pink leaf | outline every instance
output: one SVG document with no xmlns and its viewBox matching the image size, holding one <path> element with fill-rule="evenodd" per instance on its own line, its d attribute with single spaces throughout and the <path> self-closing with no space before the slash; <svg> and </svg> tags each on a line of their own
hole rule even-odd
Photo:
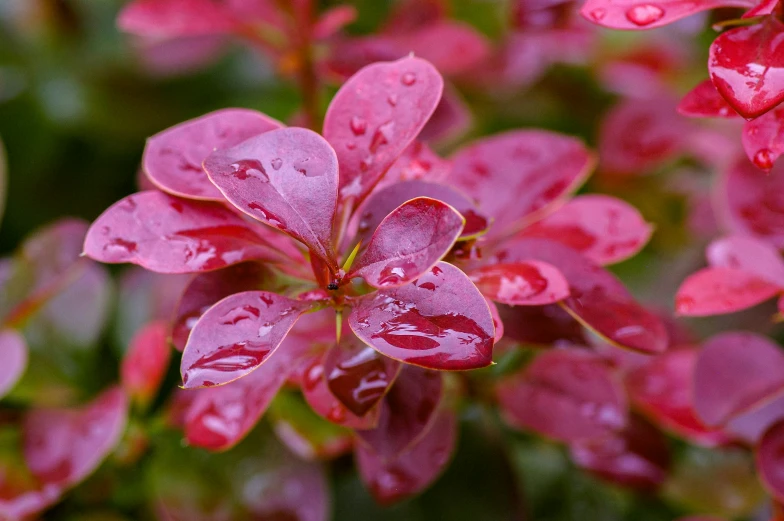
<svg viewBox="0 0 784 521">
<path fill-rule="evenodd" d="M 124 31 L 140 35 L 162 38 L 228 33 L 235 31 L 239 28 L 239 23 L 224 5 L 208 0 L 135 0 L 124 7 L 118 18 L 118 26 Z"/>
<path fill-rule="evenodd" d="M 426 273 L 443 257 L 448 253 L 462 232 L 465 221 L 457 211 L 446 203 L 426 197 L 418 197 L 400 205 L 379 223 L 367 247 L 357 258 L 348 278 L 360 276 L 370 285 L 377 288 L 400 286 L 408 283 Z"/>
<path fill-rule="evenodd" d="M 292 300 L 274 293 L 261 291 L 248 291 L 229 296 L 215 304 L 201 317 L 192 330 L 183 353 L 181 371 L 184 387 L 190 389 L 200 387 L 208 387 L 225 384 L 242 377 L 255 370 L 273 354 L 301 314 L 310 307 L 308 303 Z"/>
<path fill-rule="evenodd" d="M 474 69 L 490 56 L 492 50 L 490 41 L 470 25 L 462 22 L 445 19 L 427 25 L 411 33 L 400 35 L 396 39 L 401 50 L 405 53 L 411 52 L 432 63 L 441 74 L 448 76 L 468 72 Z M 392 33 L 393 38 L 400 33 Z"/>
<path fill-rule="evenodd" d="M 545 238 L 560 242 L 578 251 L 596 263 L 604 265 L 619 262 L 633 256 L 641 250 L 648 241 L 653 231 L 653 226 L 647 223 L 635 208 L 621 200 L 606 195 L 583 195 L 573 199 L 550 215 L 528 227 L 521 233 L 525 236 Z"/>
<path fill-rule="evenodd" d="M 327 142 L 316 133 L 302 128 L 283 128 L 264 133 L 229 149 L 215 151 L 204 161 L 204 167 L 212 181 L 232 204 L 249 215 L 301 241 L 325 261 L 335 265 L 335 257 L 331 244 L 333 219 L 335 214 L 338 178 L 338 165 L 335 153 Z"/>
<path fill-rule="evenodd" d="M 712 81 L 718 91 L 731 106 L 745 118 L 752 119 L 760 116 L 780 103 L 784 100 L 784 68 L 779 47 L 781 36 L 784 31 L 784 24 L 772 16 L 763 19 L 760 23 L 731 29 L 718 36 L 711 45 L 708 66 Z"/>
<path fill-rule="evenodd" d="M 469 273 L 469 277 L 486 297 L 503 304 L 514 305 L 538 306 L 555 303 L 564 299 L 569 296 L 569 286 L 567 281 L 557 269 L 547 263 L 536 261 L 528 261 L 505 264 L 496 264 L 479 268 Z"/>
<path fill-rule="evenodd" d="M 186 288 L 176 306 L 172 327 L 172 341 L 175 347 L 180 351 L 184 349 L 191 331 L 198 320 L 213 304 L 228 296 L 250 289 L 263 289 L 271 277 L 269 270 L 259 263 L 247 262 L 228 267 L 224 269 L 198 275 L 193 278 Z"/>
<path fill-rule="evenodd" d="M 765 172 L 769 172 L 778 158 L 784 151 L 784 130 L 782 126 L 784 118 L 784 107 L 774 109 L 753 120 L 747 122 L 743 127 L 742 141 L 745 152 L 754 165 Z"/>
<path fill-rule="evenodd" d="M 667 331 L 660 318 L 635 301 L 617 278 L 607 271 L 593 263 L 575 251 L 556 242 L 539 239 L 522 238 L 504 243 L 505 249 L 496 252 L 493 262 L 505 263 L 518 261 L 539 260 L 550 264 L 560 271 L 569 283 L 570 295 L 561 305 L 578 321 L 606 339 L 620 346 L 645 353 L 662 353 L 668 345 Z"/>
<path fill-rule="evenodd" d="M 437 413 L 432 425 L 424 436 L 413 444 L 408 449 L 394 457 L 386 460 L 361 444 L 357 444 L 355 455 L 357 467 L 363 481 L 370 490 L 376 501 L 383 505 L 389 505 L 417 494 L 433 483 L 446 467 L 455 449 L 457 433 L 457 421 L 454 413 L 443 410 Z"/>
<path fill-rule="evenodd" d="M 333 99 L 325 117 L 323 134 L 336 150 L 340 164 L 340 199 L 354 198 L 356 206 L 382 177 L 386 171 L 420 132 L 438 104 L 443 88 L 443 81 L 437 70 L 427 61 L 412 56 L 392 62 L 375 63 L 362 69 L 344 84 Z"/>
<path fill-rule="evenodd" d="M 381 290 L 354 300 L 349 318 L 350 326 L 359 338 L 386 356 L 407 363 L 440 370 L 464 370 L 487 366 L 491 363 L 494 333 L 493 322 L 485 300 L 468 278 L 457 268 L 444 262 L 440 262 L 427 273 L 412 283 L 396 288 Z"/>
<path fill-rule="evenodd" d="M 779 501 L 784 501 L 784 462 L 782 458 L 784 455 L 784 421 L 780 421 L 766 431 L 761 440 L 756 450 L 756 463 L 762 482 L 774 498 Z"/>
<path fill-rule="evenodd" d="M 166 373 L 171 356 L 171 350 L 168 340 L 168 324 L 162 321 L 155 321 L 147 324 L 134 335 L 120 369 L 121 383 L 124 391 L 129 395 L 144 404 L 148 403 L 155 395 Z"/>
<path fill-rule="evenodd" d="M 355 21 L 358 15 L 357 8 L 349 5 L 338 5 L 328 9 L 323 12 L 313 28 L 313 38 L 318 39 L 324 39 L 329 38 L 339 32 L 341 29 Z"/>
<path fill-rule="evenodd" d="M 779 286 L 784 288 L 784 263 L 778 250 L 767 243 L 749 236 L 729 236 L 713 241 L 706 250 L 706 256 L 710 266 L 727 268 L 740 270 L 757 276 Z"/>
<path fill-rule="evenodd" d="M 498 343 L 502 339 L 504 335 L 504 325 L 499 312 L 498 306 L 491 300 L 485 297 L 486 302 L 490 311 L 495 329 L 494 343 Z"/>
<path fill-rule="evenodd" d="M 670 454 L 667 440 L 658 429 L 636 416 L 632 416 L 629 423 L 624 430 L 606 437 L 578 442 L 570 447 L 571 456 L 577 466 L 587 470 L 606 480 L 637 489 L 653 491 L 666 480 L 670 461 Z"/>
<path fill-rule="evenodd" d="M 334 346 L 326 352 L 323 360 L 324 377 L 331 392 L 349 411 L 358 416 L 364 416 L 383 398 L 397 376 L 400 366 L 398 362 L 382 355 L 353 336 L 344 334 L 339 345 Z"/>
<path fill-rule="evenodd" d="M 709 78 L 701 82 L 683 97 L 680 102 L 677 109 L 679 113 L 685 116 L 704 118 L 707 117 L 734 118 L 739 117 L 737 113 L 725 100 L 718 92 Z"/>
<path fill-rule="evenodd" d="M 86 255 L 101 262 L 114 263 L 130 262 L 159 273 L 188 273 L 210 271 L 248 260 L 282 261 L 282 257 L 243 219 L 223 206 L 216 203 L 180 199 L 154 190 L 128 196 L 106 210 L 90 227 L 84 245 Z"/>
<path fill-rule="evenodd" d="M 697 2 L 678 0 L 666 0 L 654 2 L 641 2 L 637 0 L 588 0 L 581 8 L 580 13 L 588 20 L 605 27 L 617 29 L 630 29 L 634 30 L 649 29 L 669 24 L 688 16 L 706 10 L 727 7 L 751 7 L 753 2 L 745 0 L 701 0 Z"/>
<path fill-rule="evenodd" d="M 454 89 L 447 86 L 440 101 L 428 122 L 419 134 L 419 139 L 431 143 L 450 143 L 464 136 L 470 130 L 473 123 L 473 117 L 470 109 L 465 100 Z"/>
<path fill-rule="evenodd" d="M 377 186 L 375 191 L 380 192 L 400 182 L 417 180 L 432 183 L 438 183 L 443 181 L 448 177 L 452 166 L 450 161 L 442 158 L 437 154 L 426 144 L 420 141 L 414 141 L 410 146 L 406 148 L 389 169 L 384 177 Z M 365 202 L 362 207 L 366 209 L 369 205 Z M 416 195 L 428 195 L 426 192 Z M 467 198 L 463 193 L 456 190 L 460 194 Z M 380 218 L 387 214 L 382 214 Z"/>
<path fill-rule="evenodd" d="M 11 329 L 0 330 L 0 399 L 11 390 L 23 374 L 26 368 L 28 359 L 27 346 L 24 337 L 19 333 Z"/>
<path fill-rule="evenodd" d="M 744 442 L 751 446 L 756 445 L 767 429 L 780 420 L 784 419 L 784 394 L 778 392 L 774 397 L 767 399 L 759 405 L 734 417 L 722 427 L 722 431 L 737 441 Z"/>
<path fill-rule="evenodd" d="M 424 437 L 436 419 L 443 391 L 442 375 L 437 372 L 415 367 L 404 366 L 394 384 L 381 403 L 381 410 L 377 426 L 372 429 L 357 431 L 358 441 L 380 458 L 387 461 L 393 459 L 410 448 Z"/>
<path fill-rule="evenodd" d="M 449 181 L 475 198 L 482 212 L 494 218 L 494 223 L 487 236 L 497 238 L 517 230 L 551 209 L 582 184 L 589 174 L 594 162 L 592 155 L 578 139 L 546 131 L 525 130 L 508 132 L 479 140 L 458 151 L 453 157 L 453 168 Z"/>
<path fill-rule="evenodd" d="M 725 175 L 724 181 L 719 193 L 720 201 L 727 213 L 728 223 L 733 232 L 743 235 L 749 235 L 765 240 L 777 248 L 784 248 L 784 167 L 777 166 L 767 177 L 743 157 L 728 169 Z"/>
<path fill-rule="evenodd" d="M 743 412 L 759 406 L 763 401 L 771 399 L 774 394 L 784 390 L 784 355 L 776 344 L 764 337 L 750 333 L 730 332 L 714 336 L 705 343 L 696 364 L 694 376 L 694 398 L 696 412 L 705 424 L 712 426 L 721 425 Z"/>
<path fill-rule="evenodd" d="M 730 313 L 736 312 L 756 305 L 772 298 L 782 290 L 779 286 L 749 272 L 730 268 L 705 268 L 690 276 L 681 284 L 675 297 L 675 304 L 677 313 L 687 316 L 706 316 Z"/>
<path fill-rule="evenodd" d="M 125 429 L 128 412 L 127 400 L 119 388 L 114 387 L 107 390 L 87 405 L 78 409 L 45 409 L 33 410 L 26 415 L 24 422 L 24 455 L 30 470 L 41 483 L 66 487 L 76 485 L 95 470 L 106 456 L 114 449 Z"/>
<path fill-rule="evenodd" d="M 230 148 L 252 137 L 274 129 L 281 128 L 282 124 L 256 111 L 245 109 L 224 109 L 178 124 L 148 139 L 142 162 L 143 169 L 152 182 L 161 189 L 173 195 L 189 198 L 222 201 L 223 197 L 219 190 L 212 184 L 202 166 L 203 161 L 215 150 Z"/>
<path fill-rule="evenodd" d="M 533 362 L 522 371 L 500 383 L 497 390 L 499 405 L 506 421 L 513 427 L 532 430 L 544 436 L 568 443 L 602 437 L 623 429 L 627 421 L 627 408 L 622 389 L 614 379 L 609 367 L 597 356 L 589 352 L 573 350 L 546 351 L 536 357 Z"/>
</svg>

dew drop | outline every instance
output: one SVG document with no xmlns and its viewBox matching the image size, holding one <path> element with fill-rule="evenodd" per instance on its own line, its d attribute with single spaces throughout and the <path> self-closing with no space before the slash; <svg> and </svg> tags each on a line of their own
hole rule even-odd
<svg viewBox="0 0 784 521">
<path fill-rule="evenodd" d="M 252 159 L 244 159 L 231 164 L 233 171 L 231 174 L 239 180 L 246 180 L 249 178 L 256 178 L 265 183 L 269 182 L 269 178 L 263 166 L 260 161 Z"/>
<path fill-rule="evenodd" d="M 763 170 L 770 170 L 773 166 L 773 159 L 771 151 L 767 148 L 763 148 L 758 151 L 754 156 L 753 161 L 754 165 Z"/>
<path fill-rule="evenodd" d="M 606 9 L 600 8 L 590 11 L 589 15 L 595 22 L 599 22 L 600 21 L 605 17 L 606 13 Z"/>
<path fill-rule="evenodd" d="M 366 121 L 361 118 L 354 116 L 350 121 L 350 128 L 353 133 L 357 136 L 364 135 L 366 131 L 367 127 Z"/>
<path fill-rule="evenodd" d="M 275 158 L 271 160 L 271 165 L 275 171 L 280 169 L 283 163 L 282 159 L 280 158 Z"/>
<path fill-rule="evenodd" d="M 398 101 L 397 95 L 393 94 L 392 94 L 388 96 L 387 101 L 390 106 L 395 107 L 397 104 L 397 99 Z"/>
<path fill-rule="evenodd" d="M 346 149 L 350 150 L 354 150 L 356 147 L 356 143 L 354 142 L 347 142 L 345 146 L 346 146 Z"/>
<path fill-rule="evenodd" d="M 636 25 L 641 26 L 649 25 L 661 19 L 665 13 L 663 9 L 653 4 L 640 4 L 633 7 L 626 12 L 627 19 Z"/>
<path fill-rule="evenodd" d="M 411 72 L 407 72 L 402 75 L 401 79 L 401 83 L 406 86 L 412 86 L 416 81 L 416 76 L 415 74 Z"/>
<path fill-rule="evenodd" d="M 394 121 L 387 121 L 378 127 L 374 133 L 369 148 L 371 153 L 376 153 L 378 148 L 391 142 L 394 128 Z"/>
</svg>

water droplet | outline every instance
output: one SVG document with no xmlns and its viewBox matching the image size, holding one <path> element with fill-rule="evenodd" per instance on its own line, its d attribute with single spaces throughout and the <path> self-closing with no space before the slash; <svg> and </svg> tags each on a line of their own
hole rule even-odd
<svg viewBox="0 0 784 521">
<path fill-rule="evenodd" d="M 260 161 L 253 159 L 244 159 L 231 164 L 233 172 L 230 174 L 240 180 L 245 180 L 249 178 L 255 178 L 265 183 L 269 182 L 269 178 L 263 166 Z"/>
<path fill-rule="evenodd" d="M 397 104 L 397 99 L 398 101 L 397 95 L 393 94 L 390 94 L 387 99 L 388 104 L 393 107 L 395 107 Z"/>
<path fill-rule="evenodd" d="M 761 169 L 766 171 L 770 170 L 773 166 L 773 159 L 771 151 L 766 148 L 761 149 L 754 155 L 753 160 L 754 165 Z"/>
<path fill-rule="evenodd" d="M 600 21 L 605 17 L 606 13 L 606 9 L 600 8 L 590 11 L 589 15 L 595 22 L 599 22 Z"/>
<path fill-rule="evenodd" d="M 356 143 L 354 142 L 347 142 L 345 146 L 346 146 L 346 149 L 350 150 L 354 150 L 356 147 Z"/>
<path fill-rule="evenodd" d="M 123 254 L 129 254 L 133 253 L 137 251 L 137 243 L 120 238 L 114 238 L 103 247 L 104 251 L 112 251 Z"/>
<path fill-rule="evenodd" d="M 415 74 L 411 72 L 406 72 L 408 73 L 404 73 L 401 77 L 401 83 L 406 86 L 412 86 L 416 81 L 416 76 Z"/>
<path fill-rule="evenodd" d="M 369 148 L 371 153 L 376 153 L 378 148 L 391 142 L 393 137 L 394 127 L 394 121 L 387 121 L 379 126 L 374 133 Z"/>
<path fill-rule="evenodd" d="M 365 120 L 354 115 L 350 121 L 350 128 L 353 133 L 358 136 L 365 134 L 367 128 L 367 124 Z"/>
<path fill-rule="evenodd" d="M 371 156 L 367 156 L 367 157 L 363 159 L 360 163 L 360 169 L 363 173 L 364 172 L 368 171 L 370 167 L 373 163 L 373 157 Z"/>
<path fill-rule="evenodd" d="M 271 160 L 271 165 L 275 171 L 280 169 L 283 163 L 282 159 L 280 158 L 275 158 Z"/>
<path fill-rule="evenodd" d="M 661 19 L 665 13 L 663 9 L 653 4 L 640 4 L 629 9 L 626 13 L 627 19 L 636 25 L 641 26 L 649 25 Z"/>
</svg>

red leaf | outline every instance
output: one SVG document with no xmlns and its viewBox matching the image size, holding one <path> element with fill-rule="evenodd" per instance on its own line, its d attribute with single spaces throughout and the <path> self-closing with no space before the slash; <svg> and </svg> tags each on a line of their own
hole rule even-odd
<svg viewBox="0 0 784 521">
<path fill-rule="evenodd" d="M 425 436 L 436 420 L 443 389 L 442 376 L 437 372 L 410 366 L 404 366 L 394 384 L 381 403 L 381 409 L 377 427 L 369 430 L 360 430 L 356 432 L 359 441 L 369 450 L 384 461 L 391 461 L 410 448 Z"/>
<path fill-rule="evenodd" d="M 784 166 L 777 166 L 767 177 L 743 157 L 728 169 L 725 175 L 719 194 L 720 204 L 725 205 L 729 225 L 732 231 L 741 235 L 750 235 L 766 241 L 779 249 L 784 248 Z"/>
<path fill-rule="evenodd" d="M 692 117 L 707 118 L 717 117 L 724 118 L 734 118 L 739 117 L 737 113 L 725 100 L 718 92 L 709 78 L 701 82 L 683 97 L 680 102 L 677 109 L 681 115 Z"/>
<path fill-rule="evenodd" d="M 362 69 L 344 84 L 333 99 L 325 117 L 323 134 L 335 149 L 340 163 L 340 199 L 354 198 L 354 205 L 360 202 L 383 176 L 386 171 L 420 132 L 438 104 L 443 88 L 443 81 L 437 70 L 427 61 L 412 56 L 392 62 L 375 63 Z"/>
<path fill-rule="evenodd" d="M 718 91 L 731 106 L 746 119 L 757 118 L 784 100 L 784 77 L 780 46 L 781 35 L 784 31 L 784 25 L 776 17 L 770 16 L 763 19 L 760 23 L 731 29 L 718 36 L 711 45 L 708 66 L 712 81 Z"/>
<path fill-rule="evenodd" d="M 470 130 L 473 122 L 473 117 L 470 109 L 466 102 L 455 89 L 447 85 L 444 90 L 443 95 L 433 114 L 419 135 L 419 139 L 427 142 L 440 144 L 453 142 L 462 137 Z"/>
<path fill-rule="evenodd" d="M 364 416 L 381 400 L 394 381 L 400 368 L 400 363 L 380 354 L 351 335 L 344 335 L 339 345 L 334 346 L 323 355 L 324 377 L 331 392 L 349 411 L 358 416 Z"/>
<path fill-rule="evenodd" d="M 702 11 L 725 7 L 751 7 L 755 4 L 751 1 L 739 0 L 701 0 L 697 1 L 671 0 L 658 1 L 654 3 L 635 0 L 588 0 L 579 11 L 586 19 L 602 26 L 617 29 L 630 29 L 634 30 L 649 29 L 669 24 L 683 18 Z"/>
<path fill-rule="evenodd" d="M 391 33 L 391 37 L 396 39 L 401 50 L 405 53 L 411 52 L 420 57 L 431 62 L 441 74 L 448 76 L 472 71 L 490 56 L 492 48 L 489 40 L 469 24 L 446 19 L 425 25 L 417 30 L 407 34 Z"/>
<path fill-rule="evenodd" d="M 118 25 L 121 30 L 136 34 L 161 38 L 229 33 L 238 29 L 238 21 L 232 17 L 228 9 L 221 4 L 208 0 L 135 0 L 124 7 L 118 17 Z"/>
<path fill-rule="evenodd" d="M 765 172 L 769 172 L 778 158 L 784 151 L 784 133 L 782 127 L 784 116 L 784 106 L 772 110 L 753 120 L 749 121 L 744 125 L 742 137 L 743 146 L 747 155 L 754 165 Z"/>
<path fill-rule="evenodd" d="M 619 262 L 633 256 L 641 250 L 648 241 L 653 231 L 653 226 L 647 223 L 635 208 L 621 200 L 606 195 L 585 195 L 576 197 L 548 216 L 525 229 L 521 234 L 528 237 L 538 237 L 554 240 L 572 248 L 598 264 L 604 265 Z"/>
<path fill-rule="evenodd" d="M 437 262 L 448 253 L 462 232 L 465 221 L 457 211 L 446 203 L 426 197 L 418 197 L 400 205 L 379 223 L 367 247 L 356 260 L 348 278 L 360 276 L 371 286 L 381 288 L 405 285 L 430 271 Z"/>
<path fill-rule="evenodd" d="M 705 427 L 697 417 L 694 406 L 693 385 L 694 372 L 699 352 L 693 349 L 680 349 L 656 356 L 644 365 L 629 372 L 625 379 L 628 394 L 634 405 L 643 411 L 657 424 L 688 440 L 707 446 L 716 446 L 729 441 L 729 437 L 720 431 Z"/>
<path fill-rule="evenodd" d="M 189 198 L 222 201 L 223 197 L 219 190 L 211 182 L 202 167 L 202 163 L 214 150 L 230 148 L 252 137 L 274 129 L 281 128 L 282 124 L 261 113 L 246 109 L 223 109 L 179 124 L 151 137 L 147 142 L 142 161 L 143 169 L 152 182 L 161 189 L 173 195 Z"/>
<path fill-rule="evenodd" d="M 184 388 L 210 387 L 225 384 L 242 377 L 255 370 L 267 360 L 278 347 L 301 314 L 310 307 L 309 303 L 292 300 L 277 294 L 263 291 L 247 291 L 229 296 L 215 304 L 201 317 L 192 330 L 182 356 L 181 369 Z"/>
<path fill-rule="evenodd" d="M 494 219 L 494 224 L 487 236 L 497 238 L 521 228 L 554 207 L 557 203 L 579 187 L 589 175 L 594 163 L 593 157 L 580 140 L 548 131 L 528 130 L 507 132 L 476 141 L 457 152 L 453 158 L 453 169 L 449 181 L 473 196 L 482 211 Z"/>
<path fill-rule="evenodd" d="M 759 405 L 732 418 L 722 429 L 728 435 L 751 446 L 756 445 L 767 429 L 780 420 L 784 419 L 784 395 L 780 393 Z"/>
<path fill-rule="evenodd" d="M 491 300 L 486 297 L 484 297 L 490 311 L 495 329 L 494 343 L 498 343 L 502 339 L 504 335 L 504 325 L 500 315 L 499 310 L 495 303 Z"/>
<path fill-rule="evenodd" d="M 380 192 L 401 182 L 418 180 L 433 183 L 443 182 L 448 176 L 452 166 L 450 161 L 442 158 L 437 154 L 426 144 L 420 141 L 414 141 L 398 158 L 392 165 L 377 186 L 374 192 Z M 455 191 L 469 200 L 465 194 L 456 190 Z M 388 211 L 378 217 L 379 222 Z M 426 192 L 415 195 L 429 196 Z M 367 202 L 363 204 L 363 208 L 368 209 Z M 425 187 L 434 190 L 438 188 Z M 396 206 L 391 206 L 390 211 Z M 433 196 L 433 198 L 441 198 Z"/>
<path fill-rule="evenodd" d="M 561 303 L 567 311 L 584 325 L 611 342 L 623 347 L 646 353 L 664 352 L 668 344 L 667 331 L 660 318 L 636 302 L 617 278 L 604 269 L 596 265 L 575 251 L 556 242 L 539 239 L 522 238 L 504 243 L 505 249 L 496 252 L 494 261 L 504 263 L 534 259 L 549 263 L 559 270 L 569 283 L 570 296 Z"/>
<path fill-rule="evenodd" d="M 602 437 L 624 429 L 627 421 L 627 407 L 622 389 L 614 379 L 609 367 L 598 357 L 592 353 L 575 350 L 556 350 L 544 352 L 522 371 L 500 383 L 497 390 L 499 405 L 506 421 L 513 427 L 532 430 L 542 435 L 568 443 Z"/>
<path fill-rule="evenodd" d="M 537 306 L 555 303 L 564 299 L 569 296 L 569 288 L 568 283 L 561 273 L 555 268 L 547 263 L 535 261 L 504 264 L 496 264 L 479 268 L 470 272 L 469 277 L 486 297 L 503 304 Z"/>
<path fill-rule="evenodd" d="M 695 410 L 704 423 L 711 426 L 721 425 L 743 412 L 759 406 L 764 401 L 771 399 L 774 394 L 784 389 L 784 355 L 774 343 L 764 337 L 750 333 L 730 332 L 714 336 L 705 343 L 696 364 L 694 376 L 694 394 Z"/>
<path fill-rule="evenodd" d="M 135 334 L 123 359 L 120 370 L 121 382 L 123 389 L 128 395 L 144 404 L 148 403 L 155 395 L 166 373 L 171 356 L 171 350 L 168 340 L 168 323 L 161 321 L 156 321 L 147 324 Z"/>
<path fill-rule="evenodd" d="M 432 425 L 422 438 L 415 442 L 405 451 L 392 458 L 386 460 L 361 444 L 357 445 L 355 451 L 356 464 L 362 480 L 370 490 L 376 501 L 383 505 L 388 505 L 418 494 L 434 482 L 446 467 L 455 449 L 457 432 L 457 421 L 454 413 L 443 410 L 437 413 Z"/>
<path fill-rule="evenodd" d="M 784 461 L 781 460 L 784 455 L 784 421 L 780 421 L 766 431 L 761 440 L 756 450 L 756 463 L 762 482 L 766 488 L 777 501 L 784 501 Z"/>
<path fill-rule="evenodd" d="M 458 268 L 441 261 L 431 271 L 412 283 L 396 288 L 380 290 L 353 301 L 348 323 L 360 339 L 383 354 L 402 362 L 439 370 L 464 370 L 487 366 L 491 363 L 494 333 L 493 322 L 485 300 L 468 278 Z"/>
<path fill-rule="evenodd" d="M 42 484 L 70 487 L 80 482 L 97 468 L 101 462 L 115 447 L 125 429 L 128 412 L 126 398 L 119 388 L 115 387 L 107 390 L 87 405 L 78 409 L 45 409 L 33 410 L 26 415 L 24 422 L 24 455 L 30 470 Z"/>
<path fill-rule="evenodd" d="M 243 219 L 223 206 L 216 203 L 180 199 L 157 191 L 147 191 L 128 196 L 106 210 L 91 226 L 84 243 L 84 251 L 90 257 L 101 262 L 114 263 L 130 262 L 159 273 L 188 273 L 210 271 L 248 260 L 260 259 L 279 262 L 284 259 Z"/>
<path fill-rule="evenodd" d="M 270 278 L 271 274 L 262 264 L 249 262 L 239 264 L 215 271 L 195 276 L 188 285 L 182 295 L 176 307 L 172 324 L 172 341 L 175 347 L 180 351 L 184 349 L 191 331 L 198 320 L 213 304 L 226 297 L 250 289 L 262 289 Z"/>
<path fill-rule="evenodd" d="M 539 307 L 523 306 L 512 307 L 502 305 L 497 307 L 504 324 L 504 336 L 524 344 L 545 347 L 550 347 L 554 344 L 563 342 L 573 345 L 584 345 L 588 342 L 585 337 L 583 327 L 559 305 L 554 304 Z"/>
<path fill-rule="evenodd" d="M 312 30 L 314 39 L 326 39 L 333 36 L 346 26 L 354 22 L 358 16 L 357 7 L 346 5 L 338 5 L 325 10 L 314 25 Z"/>
<path fill-rule="evenodd" d="M 230 149 L 214 151 L 204 162 L 204 167 L 212 181 L 232 204 L 249 215 L 301 241 L 331 265 L 336 264 L 331 242 L 336 203 L 338 179 L 338 165 L 335 153 L 327 142 L 316 133 L 302 128 L 284 128 L 271 131 L 247 140 Z"/>
<path fill-rule="evenodd" d="M 0 330 L 0 399 L 11 390 L 23 374 L 27 366 L 28 356 L 26 343 L 24 337 L 14 330 L 10 329 Z"/>
<path fill-rule="evenodd" d="M 373 233 L 384 218 L 405 202 L 418 197 L 427 197 L 444 202 L 459 212 L 465 220 L 465 224 L 460 235 L 463 238 L 479 235 L 489 227 L 489 218 L 481 214 L 469 197 L 461 192 L 447 185 L 415 179 L 398 181 L 372 193 L 359 209 L 358 236 L 365 237 Z"/>
<path fill-rule="evenodd" d="M 731 313 L 751 307 L 770 299 L 782 290 L 778 286 L 749 272 L 728 268 L 705 268 L 690 276 L 681 284 L 675 298 L 676 313 L 687 316 L 706 316 Z"/>
<path fill-rule="evenodd" d="M 750 237 L 737 235 L 724 237 L 713 241 L 706 250 L 706 256 L 710 266 L 735 269 L 753 274 L 774 284 L 784 287 L 784 263 L 778 250 L 767 243 Z"/>
<path fill-rule="evenodd" d="M 628 487 L 650 491 L 656 489 L 666 479 L 670 461 L 669 447 L 666 439 L 659 430 L 640 418 L 632 416 L 629 425 L 622 431 L 609 436 L 575 443 L 570 448 L 570 453 L 576 465 L 593 473 L 604 479 Z"/>
</svg>

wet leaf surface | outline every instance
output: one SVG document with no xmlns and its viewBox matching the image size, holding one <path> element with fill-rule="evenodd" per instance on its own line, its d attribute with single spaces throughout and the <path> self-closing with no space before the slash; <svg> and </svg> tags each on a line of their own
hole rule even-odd
<svg viewBox="0 0 784 521">
<path fill-rule="evenodd" d="M 569 286 L 567 281 L 557 269 L 546 263 L 538 261 L 527 261 L 529 262 L 503 263 L 481 267 L 469 273 L 469 277 L 486 297 L 499 303 L 514 306 L 518 305 L 537 306 L 555 303 L 564 299 L 569 296 Z"/>
<path fill-rule="evenodd" d="M 675 297 L 676 310 L 679 314 L 687 316 L 706 316 L 736 312 L 754 306 L 772 298 L 782 290 L 779 286 L 752 273 L 731 268 L 706 268 L 691 275 L 681 284 Z"/>
</svg>

